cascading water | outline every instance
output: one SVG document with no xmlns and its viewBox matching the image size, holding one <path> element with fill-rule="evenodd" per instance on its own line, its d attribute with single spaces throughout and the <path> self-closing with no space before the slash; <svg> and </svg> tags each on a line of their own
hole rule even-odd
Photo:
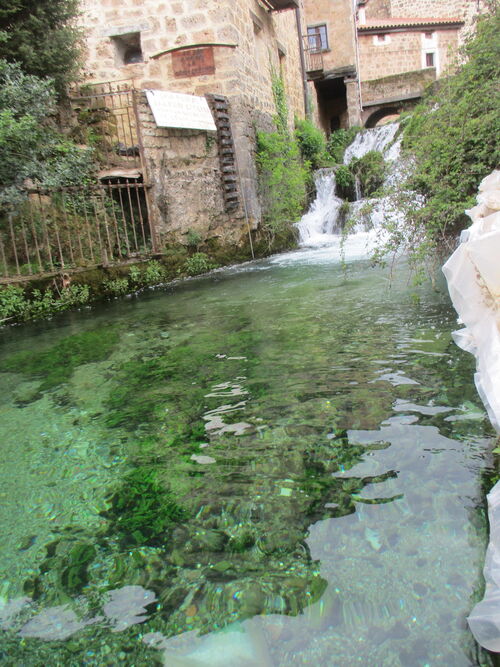
<svg viewBox="0 0 500 667">
<path fill-rule="evenodd" d="M 315 172 L 315 183 L 317 195 L 309 210 L 302 218 L 297 225 L 299 233 L 299 241 L 301 245 L 311 246 L 320 245 L 329 245 L 338 235 L 337 223 L 339 211 L 343 200 L 335 194 L 336 186 L 334 169 L 320 169 Z"/>
<path fill-rule="evenodd" d="M 320 169 L 315 174 L 315 181 L 317 196 L 307 212 L 297 224 L 300 245 L 304 247 L 329 248 L 340 251 L 348 258 L 367 256 L 370 249 L 374 246 L 377 229 L 386 215 L 390 214 L 394 216 L 395 212 L 387 197 L 364 199 L 358 181 L 355 189 L 356 201 L 350 203 L 343 200 L 336 195 L 335 169 Z M 353 159 L 362 157 L 373 150 L 380 151 L 389 167 L 385 181 L 385 185 L 391 185 L 399 179 L 399 169 L 400 141 L 394 141 L 399 125 L 395 122 L 386 125 L 360 132 L 345 151 L 344 164 L 348 165 Z M 340 214 L 344 204 L 349 207 L 348 213 L 344 210 L 344 218 L 357 221 L 348 237 L 342 242 Z"/>
</svg>

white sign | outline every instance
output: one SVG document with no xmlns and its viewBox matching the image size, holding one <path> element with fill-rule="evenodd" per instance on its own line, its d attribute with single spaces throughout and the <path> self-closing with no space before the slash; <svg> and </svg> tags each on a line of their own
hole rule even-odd
<svg viewBox="0 0 500 667">
<path fill-rule="evenodd" d="M 193 129 L 215 131 L 216 127 L 208 104 L 204 97 L 196 96 L 185 94 L 150 89 L 145 91 L 151 109 L 156 123 L 158 127 L 167 127 Z"/>
</svg>

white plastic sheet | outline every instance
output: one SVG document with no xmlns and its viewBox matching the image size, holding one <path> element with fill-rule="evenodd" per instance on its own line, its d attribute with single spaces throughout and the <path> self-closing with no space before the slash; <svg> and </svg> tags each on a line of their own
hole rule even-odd
<svg viewBox="0 0 500 667">
<path fill-rule="evenodd" d="M 478 642 L 484 647 L 491 651 L 500 652 L 500 482 L 498 482 L 488 496 L 488 502 L 490 526 L 490 541 L 487 551 L 484 569 L 486 588 L 483 600 L 476 605 L 467 619 L 471 630 Z"/>
</svg>

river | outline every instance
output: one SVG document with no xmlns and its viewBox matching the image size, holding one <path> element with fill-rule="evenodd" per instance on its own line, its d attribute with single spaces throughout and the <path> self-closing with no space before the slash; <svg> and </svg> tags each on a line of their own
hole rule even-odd
<svg viewBox="0 0 500 667">
<path fill-rule="evenodd" d="M 487 537 L 485 505 L 494 435 L 473 385 L 474 359 L 456 347 L 450 338 L 457 320 L 444 288 L 414 287 L 403 262 L 389 279 L 386 270 L 372 267 L 364 252 L 362 231 L 341 251 L 338 240 L 240 266 L 33 324 L 0 330 L 0 425 L 3 546 L 0 558 L 0 660 L 7 665 L 142 665 L 244 667 L 305 665 L 346 667 L 351 665 L 455 667 L 491 664 L 489 656 L 476 646 L 464 619 L 482 593 L 482 568 Z"/>
</svg>

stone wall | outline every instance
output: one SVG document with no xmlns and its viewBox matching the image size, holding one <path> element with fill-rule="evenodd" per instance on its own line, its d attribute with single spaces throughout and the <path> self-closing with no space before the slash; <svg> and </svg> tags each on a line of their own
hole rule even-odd
<svg viewBox="0 0 500 667">
<path fill-rule="evenodd" d="M 365 105 L 370 103 L 393 100 L 403 100 L 414 95 L 421 95 L 427 86 L 429 86 L 435 79 L 435 68 L 428 68 L 411 72 L 406 72 L 368 81 L 362 82 L 362 98 Z"/>
<path fill-rule="evenodd" d="M 195 231 L 204 239 L 216 238 L 222 243 L 237 243 L 244 232 L 244 216 L 241 209 L 230 215 L 225 210 L 220 166 L 214 132 L 157 127 L 145 95 L 141 95 L 139 103 L 139 117 L 141 123 L 146 164 L 151 185 L 149 192 L 149 213 L 162 247 L 168 242 L 186 242 L 186 233 L 190 230 Z"/>
<path fill-rule="evenodd" d="M 327 25 L 329 51 L 323 52 L 324 71 L 326 71 L 348 66 L 354 67 L 356 62 L 354 17 L 351 7 L 351 0 L 314 0 L 310 0 L 305 3 L 304 17 L 306 25 L 311 27 L 323 23 Z"/>
<path fill-rule="evenodd" d="M 133 0 L 82 0 L 81 23 L 85 30 L 87 51 L 85 79 L 90 82 L 100 82 L 133 79 L 137 88 L 154 88 L 198 95 L 217 93 L 228 95 L 243 95 L 244 99 L 256 109 L 274 114 L 271 86 L 271 70 L 283 72 L 290 101 L 291 114 L 304 115 L 298 39 L 294 12 L 290 10 L 278 13 L 268 13 L 257 0 L 145 0 L 139 5 Z M 188 46 L 209 45 L 210 55 L 213 59 L 213 71 L 183 75 L 178 66 Z M 124 65 L 120 53 L 121 44 L 135 34 L 139 34 L 143 61 Z"/>
<path fill-rule="evenodd" d="M 301 117 L 305 115 L 298 35 L 294 10 L 269 13 L 258 0 L 145 0 L 140 5 L 134 0 L 83 0 L 81 22 L 86 34 L 87 52 L 85 79 L 90 83 L 131 79 L 136 89 L 152 88 L 196 95 L 221 94 L 229 99 L 239 178 L 239 188 L 244 196 L 238 215 L 247 214 L 252 228 L 258 225 L 261 215 L 257 191 L 257 176 L 255 162 L 255 129 L 271 129 L 275 108 L 272 86 L 272 74 L 282 74 L 289 105 L 289 121 L 292 126 L 294 116 Z M 143 110 L 146 136 L 144 150 L 152 172 L 154 213 L 162 228 L 177 237 L 187 227 L 195 225 L 207 232 L 221 234 L 225 219 L 219 194 L 215 196 L 216 175 L 216 155 L 205 155 L 205 133 L 160 129 L 153 127 L 149 113 Z M 122 44 L 138 43 L 139 37 L 141 62 L 124 64 Z M 162 206 L 161 201 L 169 201 L 168 206 Z"/>
<path fill-rule="evenodd" d="M 427 50 L 435 53 L 435 68 L 438 76 L 447 70 L 453 59 L 452 53 L 458 48 L 458 32 L 454 30 L 441 30 L 433 30 L 435 36 L 430 44 L 425 42 L 425 30 L 420 30 L 401 32 L 387 32 L 384 43 L 379 43 L 376 35 L 359 33 L 360 77 L 362 82 L 383 77 L 417 70 L 425 68 L 425 60 L 423 55 Z"/>
</svg>

